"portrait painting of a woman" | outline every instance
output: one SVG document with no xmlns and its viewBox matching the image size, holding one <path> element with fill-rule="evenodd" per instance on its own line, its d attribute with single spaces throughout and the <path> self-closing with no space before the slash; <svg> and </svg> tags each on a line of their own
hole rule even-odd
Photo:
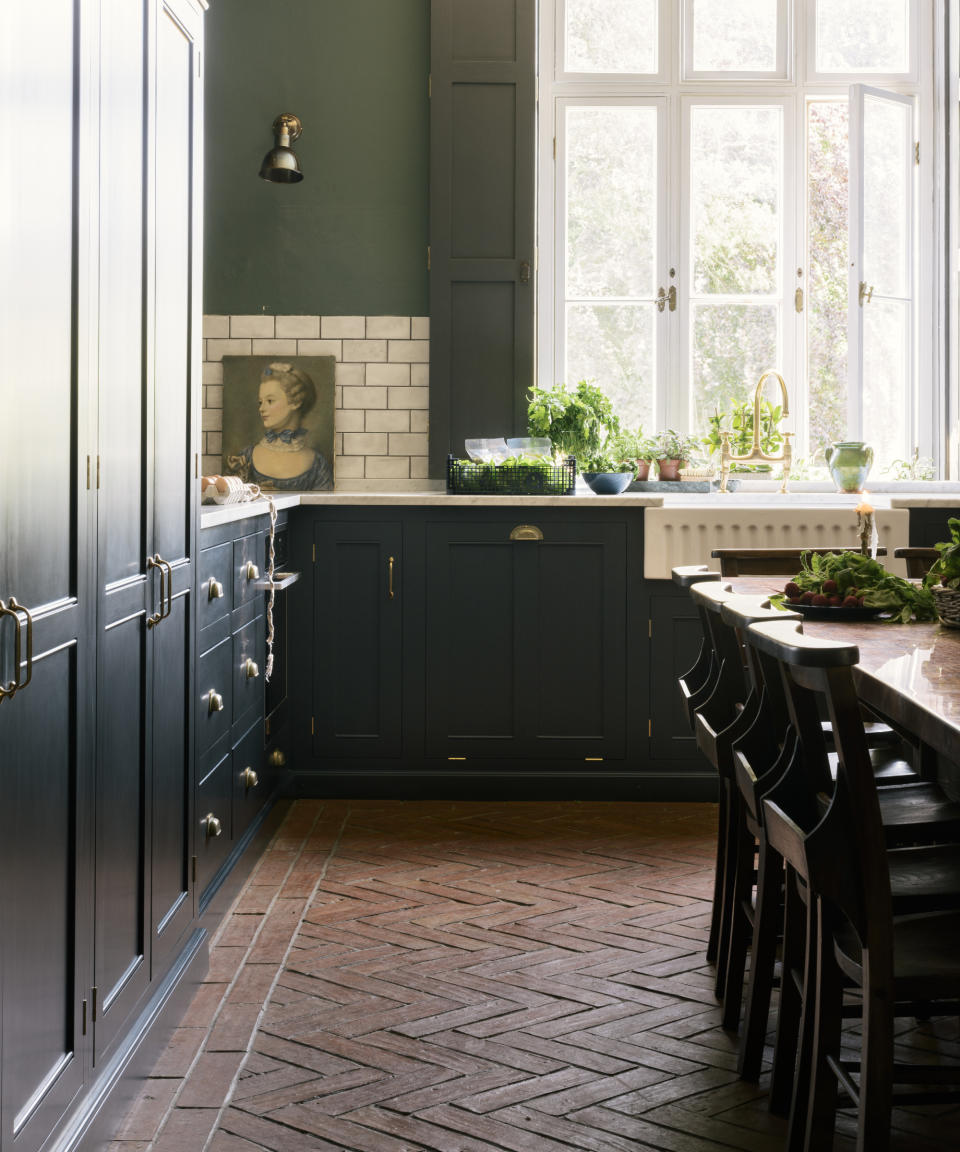
<svg viewBox="0 0 960 1152">
<path fill-rule="evenodd" d="M 225 360 L 224 462 L 228 473 L 239 476 L 247 483 L 257 484 L 264 492 L 325 490 L 333 488 L 332 447 L 332 387 L 328 389 L 329 413 L 319 421 L 319 428 L 328 427 L 331 432 L 326 452 L 318 441 L 318 422 L 310 419 L 317 409 L 318 389 L 311 373 L 302 366 L 289 361 L 263 362 L 263 358 L 232 358 L 232 368 L 239 361 L 246 377 L 259 368 L 256 396 L 256 412 L 260 435 L 254 440 L 248 408 L 242 419 L 229 421 L 227 412 L 228 366 Z M 235 406 L 241 393 L 249 394 L 250 380 L 245 387 L 229 389 Z M 235 426 L 239 423 L 245 425 L 245 438 Z"/>
</svg>

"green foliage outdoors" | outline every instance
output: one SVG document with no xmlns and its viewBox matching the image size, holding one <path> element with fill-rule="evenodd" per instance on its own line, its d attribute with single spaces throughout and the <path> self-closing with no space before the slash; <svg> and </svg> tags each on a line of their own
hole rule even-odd
<svg viewBox="0 0 960 1152">
<path fill-rule="evenodd" d="M 924 585 L 929 588 L 938 584 L 946 588 L 960 589 L 960 518 L 949 518 L 948 525 L 951 535 L 951 541 L 938 542 L 935 546 L 939 554 L 937 559 L 931 567 L 924 579 Z"/>
<path fill-rule="evenodd" d="M 746 456 L 753 447 L 754 421 L 753 404 L 747 400 L 733 404 L 727 412 L 716 411 L 709 419 L 710 431 L 702 441 L 712 456 L 721 450 L 721 431 L 730 431 L 729 441 L 731 453 L 735 456 Z M 774 405 L 770 400 L 762 399 L 760 406 L 760 446 L 766 455 L 777 455 L 785 441 L 778 427 L 783 415 L 782 405 Z M 769 465 L 733 466 L 732 471 L 769 470 Z"/>
<path fill-rule="evenodd" d="M 812 597 L 824 598 L 831 595 L 842 598 L 855 598 L 859 606 L 878 609 L 888 615 L 891 622 L 907 623 L 913 620 L 935 620 L 937 615 L 932 595 L 926 586 L 919 587 L 887 571 L 880 562 L 852 550 L 839 553 L 805 552 L 801 558 L 802 569 L 787 585 L 786 591 L 769 598 L 775 606 L 789 610 L 794 603 L 810 603 L 822 607 Z M 960 521 L 951 521 L 956 524 L 960 529 Z"/>
</svg>

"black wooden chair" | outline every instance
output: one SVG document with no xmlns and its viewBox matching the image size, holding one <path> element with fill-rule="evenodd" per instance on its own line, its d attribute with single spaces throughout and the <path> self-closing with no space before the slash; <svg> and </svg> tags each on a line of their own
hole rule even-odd
<svg viewBox="0 0 960 1152">
<path fill-rule="evenodd" d="M 716 673 L 713 645 L 710 640 L 708 623 L 703 608 L 698 608 L 703 634 L 700 650 L 694 665 L 679 677 L 679 686 L 688 720 L 693 730 L 693 716 L 697 703 L 706 698 Z M 675 566 L 672 570 L 672 580 L 678 587 L 689 590 L 695 583 L 720 581 L 720 572 L 710 570 L 706 565 Z"/>
<path fill-rule="evenodd" d="M 929 547 L 899 547 L 894 550 L 894 557 L 905 560 L 908 579 L 922 579 L 927 573 L 932 565 L 937 559 L 939 554 L 935 548 Z"/>
<path fill-rule="evenodd" d="M 878 788 L 851 672 L 860 655 L 854 645 L 805 638 L 795 622 L 750 624 L 746 636 L 752 650 L 775 663 L 784 686 L 793 737 L 786 769 L 762 800 L 764 828 L 773 851 L 786 862 L 782 987 L 771 1101 L 775 1108 L 790 1086 L 793 1090 L 788 1148 L 813 1150 L 832 1146 L 837 1081 L 858 1107 L 858 1150 L 881 1152 L 887 1147 L 894 1080 L 943 1082 L 942 1069 L 899 1069 L 893 1061 L 894 1015 L 958 1013 L 960 1004 L 960 844 L 890 849 L 889 829 L 884 822 L 884 789 Z M 840 1041 L 845 989 L 857 989 L 860 1001 L 846 1013 L 863 1013 L 864 1049 L 856 1065 L 841 1060 Z M 820 703 L 829 711 L 834 758 L 820 719 Z M 899 1101 L 916 1103 L 930 1097 L 909 1093 Z M 947 1078 L 960 1085 L 960 1067 L 954 1067 Z"/>
</svg>

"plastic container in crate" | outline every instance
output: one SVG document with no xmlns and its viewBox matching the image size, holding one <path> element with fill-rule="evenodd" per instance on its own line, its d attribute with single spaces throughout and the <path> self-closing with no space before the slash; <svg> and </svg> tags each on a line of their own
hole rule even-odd
<svg viewBox="0 0 960 1152">
<path fill-rule="evenodd" d="M 487 463 L 459 460 L 450 455 L 447 462 L 447 490 L 448 494 L 471 495 L 539 495 L 547 496 L 570 495 L 574 490 L 576 475 L 576 462 L 574 456 L 568 456 L 564 462 L 538 465 L 521 464 L 510 461 L 498 465 Z"/>
</svg>

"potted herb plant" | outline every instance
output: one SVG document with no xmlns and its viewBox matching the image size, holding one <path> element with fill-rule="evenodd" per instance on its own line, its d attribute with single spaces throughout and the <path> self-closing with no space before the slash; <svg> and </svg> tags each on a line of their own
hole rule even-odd
<svg viewBox="0 0 960 1152">
<path fill-rule="evenodd" d="M 563 456 L 574 455 L 582 471 L 585 461 L 602 452 L 610 439 L 620 434 L 620 422 L 611 401 L 597 386 L 586 381 L 580 381 L 571 391 L 562 383 L 548 389 L 534 388 L 528 398 L 528 435 L 536 437 L 548 437 L 556 454 Z"/>
<path fill-rule="evenodd" d="M 590 488 L 598 495 L 620 494 L 626 489 L 638 473 L 633 452 L 635 445 L 629 436 L 616 435 L 608 440 L 603 450 L 584 459 L 582 463 L 583 478 Z"/>
<path fill-rule="evenodd" d="M 949 518 L 948 525 L 951 535 L 951 541 L 940 542 L 935 545 L 939 555 L 932 565 L 924 579 L 924 586 L 928 588 L 933 595 L 940 621 L 947 626 L 960 628 L 960 518 Z"/>
<path fill-rule="evenodd" d="M 635 479 L 642 481 L 647 481 L 652 462 L 657 459 L 657 449 L 654 439 L 643 434 L 642 426 L 638 426 L 636 430 L 623 431 L 620 435 L 620 450 L 624 460 L 631 462 L 635 467 Z"/>
<path fill-rule="evenodd" d="M 686 460 L 695 455 L 701 442 L 695 437 L 679 433 L 671 429 L 667 429 L 658 433 L 654 440 L 659 478 L 663 480 L 679 480 L 679 470 Z"/>
</svg>

